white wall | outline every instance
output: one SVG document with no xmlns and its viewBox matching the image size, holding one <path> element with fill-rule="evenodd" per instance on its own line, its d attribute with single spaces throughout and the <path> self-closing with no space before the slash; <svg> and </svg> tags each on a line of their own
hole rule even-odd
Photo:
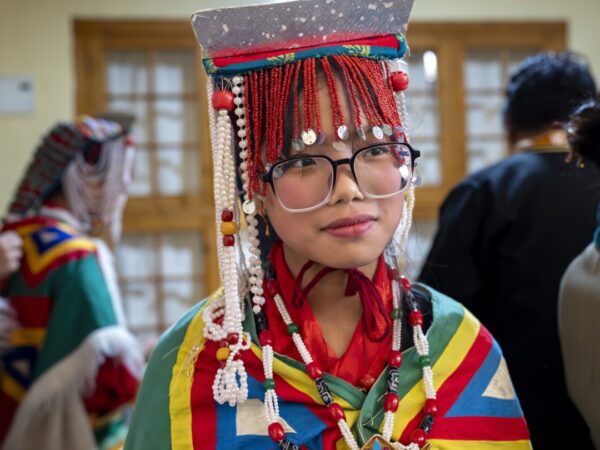
<svg viewBox="0 0 600 450">
<path fill-rule="evenodd" d="M 72 118 L 74 111 L 74 72 L 72 22 L 74 18 L 158 19 L 162 18 L 187 19 L 194 10 L 252 3 L 268 3 L 268 0 L 207 0 L 201 1 L 177 0 L 0 0 L 0 74 L 21 74 L 34 76 L 36 112 L 25 116 L 0 116 L 0 217 L 34 147 L 43 133 L 57 121 Z M 574 0 L 567 2 L 556 0 L 416 0 L 412 20 L 462 21 L 467 20 L 565 20 L 569 27 L 568 44 L 574 49 L 588 56 L 596 74 L 600 75 L 600 48 L 597 44 L 597 20 L 600 15 L 600 0 Z"/>
</svg>

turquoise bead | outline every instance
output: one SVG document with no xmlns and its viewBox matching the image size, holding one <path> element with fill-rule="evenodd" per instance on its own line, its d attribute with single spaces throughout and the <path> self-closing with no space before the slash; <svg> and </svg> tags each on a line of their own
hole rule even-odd
<svg viewBox="0 0 600 450">
<path fill-rule="evenodd" d="M 295 323 L 291 323 L 287 325 L 287 332 L 290 336 L 291 335 L 295 333 L 298 333 L 299 329 L 299 328 Z"/>
<path fill-rule="evenodd" d="M 418 362 L 421 367 L 425 367 L 430 365 L 431 361 L 429 357 L 430 356 L 420 356 L 418 360 Z"/>
</svg>

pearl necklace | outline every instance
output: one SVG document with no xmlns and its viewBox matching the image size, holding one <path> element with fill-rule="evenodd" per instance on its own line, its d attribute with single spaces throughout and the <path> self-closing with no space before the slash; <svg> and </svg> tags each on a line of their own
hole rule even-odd
<svg viewBox="0 0 600 450">
<path fill-rule="evenodd" d="M 400 450 L 418 450 L 425 444 L 427 432 L 431 430 L 437 410 L 435 390 L 429 356 L 429 345 L 422 328 L 423 318 L 413 299 L 410 282 L 404 277 L 399 277 L 396 271 L 390 270 L 392 276 L 393 310 L 391 314 L 393 321 L 393 329 L 391 350 L 388 359 L 388 392 L 384 401 L 384 414 L 382 437 L 394 448 Z M 401 345 L 402 319 L 401 298 L 406 298 L 412 309 L 409 314 L 409 322 L 413 330 L 413 337 L 423 374 L 422 378 L 426 397 L 425 414 L 420 426 L 412 433 L 410 445 L 390 442 L 393 431 L 395 414 L 399 405 L 398 390 L 398 371 L 402 362 Z M 329 411 L 331 417 L 337 424 L 344 439 L 351 450 L 361 450 L 346 420 L 345 414 L 341 406 L 335 402 L 321 370 L 313 360 L 299 332 L 299 327 L 294 323 L 280 294 L 278 285 L 271 267 L 267 271 L 266 290 L 273 299 L 291 337 L 306 367 L 308 374 L 315 382 L 318 393 Z M 273 375 L 273 334 L 268 330 L 264 313 L 255 314 L 255 319 L 259 333 L 259 341 L 263 349 L 263 364 L 265 379 L 265 412 L 269 424 L 268 431 L 271 438 L 282 450 L 299 450 L 307 448 L 293 444 L 285 439 L 285 432 L 279 421 L 279 411 Z"/>
</svg>

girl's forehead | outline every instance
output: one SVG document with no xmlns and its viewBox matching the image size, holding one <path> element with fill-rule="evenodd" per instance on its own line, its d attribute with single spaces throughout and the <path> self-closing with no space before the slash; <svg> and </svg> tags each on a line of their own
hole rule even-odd
<svg viewBox="0 0 600 450">
<path fill-rule="evenodd" d="M 380 144 L 386 144 L 396 142 L 392 137 L 384 136 L 384 138 L 379 140 L 372 136 L 367 136 L 366 140 L 362 139 L 356 134 L 353 138 L 346 141 L 335 140 L 334 138 L 330 139 L 326 139 L 324 143 L 318 145 L 306 146 L 300 151 L 291 150 L 288 155 L 280 155 L 280 159 L 285 159 L 292 158 L 296 156 L 307 155 L 326 155 L 335 160 L 352 154 L 362 149 Z"/>
</svg>

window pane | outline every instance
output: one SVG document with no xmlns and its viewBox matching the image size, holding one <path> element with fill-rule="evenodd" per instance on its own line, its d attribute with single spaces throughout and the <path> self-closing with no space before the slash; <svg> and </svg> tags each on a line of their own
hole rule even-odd
<svg viewBox="0 0 600 450">
<path fill-rule="evenodd" d="M 181 282 L 165 282 L 164 287 L 164 309 L 165 321 L 168 323 L 175 323 L 185 312 L 202 299 L 204 289 L 201 282 L 183 281 Z"/>
<path fill-rule="evenodd" d="M 188 150 L 173 148 L 158 151 L 158 180 L 160 193 L 164 195 L 179 195 L 190 192 L 194 192 L 198 190 L 200 183 L 200 168 L 198 158 L 198 152 L 192 149 Z"/>
<path fill-rule="evenodd" d="M 135 177 L 130 190 L 130 196 L 137 197 L 175 196 L 198 193 L 200 188 L 200 159 L 198 153 L 199 146 L 197 133 L 198 117 L 198 93 L 197 54 L 195 50 L 170 49 L 109 51 L 106 78 L 107 89 L 106 96 L 108 110 L 127 112 L 134 114 L 136 119 L 131 133 L 138 147 L 135 165 Z"/>
<path fill-rule="evenodd" d="M 141 197 L 148 196 L 152 193 L 150 167 L 150 156 L 147 150 L 141 146 L 137 146 L 135 157 L 133 179 L 129 187 L 128 192 L 131 197 Z"/>
<path fill-rule="evenodd" d="M 437 58 L 435 52 L 431 50 L 413 50 L 408 62 L 408 71 L 410 78 L 410 87 L 406 94 L 407 98 L 408 122 L 407 126 L 412 144 L 421 151 L 421 157 L 417 160 L 423 186 L 433 186 L 441 184 L 442 179 L 441 162 L 439 152 L 439 140 L 440 136 L 439 123 L 438 83 L 437 74 Z"/>
<path fill-rule="evenodd" d="M 117 98 L 108 98 L 107 106 L 110 111 L 115 111 L 128 113 L 135 115 L 135 121 L 131 131 L 131 135 L 137 144 L 144 144 L 150 141 L 147 113 L 148 109 L 148 104 L 146 100 L 140 100 Z"/>
<path fill-rule="evenodd" d="M 437 185 L 442 181 L 441 160 L 439 156 L 437 142 L 435 143 L 424 143 L 418 145 L 418 149 L 422 152 L 420 157 L 416 160 L 416 173 L 420 176 L 421 180 L 420 186 L 426 186 Z"/>
<path fill-rule="evenodd" d="M 193 102 L 177 99 L 173 100 L 170 99 L 166 100 L 157 100 L 154 105 L 155 115 L 156 142 L 160 144 L 170 144 L 191 143 L 196 142 L 197 114 L 197 105 Z"/>
<path fill-rule="evenodd" d="M 124 307 L 128 325 L 135 331 L 136 328 L 156 327 L 158 324 L 158 317 L 156 307 L 156 292 L 153 284 L 149 282 L 143 283 L 139 281 L 134 283 L 126 283 L 122 285 L 122 292 L 124 300 Z"/>
<path fill-rule="evenodd" d="M 481 136 L 492 135 L 501 140 L 504 132 L 503 127 L 502 110 L 504 97 L 500 95 L 484 95 L 474 94 L 467 97 L 467 134 L 473 136 Z"/>
<path fill-rule="evenodd" d="M 117 251 L 117 260 L 120 277 L 125 280 L 130 280 L 133 278 L 150 278 L 155 274 L 156 268 L 156 261 L 153 249 L 152 236 L 148 234 L 124 234 Z"/>
<path fill-rule="evenodd" d="M 148 74 L 146 66 L 146 57 L 144 51 L 138 51 L 134 50 L 130 51 L 117 51 L 113 50 L 108 52 L 107 56 L 106 75 L 107 92 L 112 95 L 119 94 L 145 93 L 148 88 Z"/>
<path fill-rule="evenodd" d="M 468 52 L 467 59 L 465 65 L 465 83 L 468 89 L 472 90 L 479 89 L 492 89 L 502 91 L 504 86 L 504 79 L 503 74 L 504 70 L 501 59 L 501 52 L 498 50 L 477 50 Z"/>
<path fill-rule="evenodd" d="M 170 277 L 191 277 L 203 273 L 202 255 L 202 242 L 200 234 L 195 232 L 180 232 L 178 233 L 166 233 L 162 235 L 161 257 L 161 274 L 166 280 Z"/>
<path fill-rule="evenodd" d="M 204 284 L 204 260 L 203 243 L 200 232 L 130 233 L 125 235 L 117 252 L 121 289 L 127 321 L 135 333 L 161 333 L 178 319 L 182 314 L 206 295 Z"/>
<path fill-rule="evenodd" d="M 159 94 L 173 94 L 192 93 L 196 92 L 196 54 L 192 51 L 171 50 L 167 51 L 157 51 L 156 54 L 155 93 Z"/>
<path fill-rule="evenodd" d="M 475 50 L 467 52 L 464 65 L 466 120 L 467 146 L 467 169 L 469 173 L 481 169 L 497 162 L 507 155 L 507 144 L 503 121 L 502 112 L 505 99 L 505 90 L 510 73 L 519 62 L 529 54 L 533 53 L 534 49 L 510 50 L 488 49 L 490 50 Z"/>
<path fill-rule="evenodd" d="M 497 140 L 490 140 L 486 141 L 473 139 L 469 144 L 468 151 L 469 156 L 467 169 L 469 173 L 471 173 L 489 166 L 502 159 L 505 155 L 505 145 L 503 141 Z"/>
</svg>

